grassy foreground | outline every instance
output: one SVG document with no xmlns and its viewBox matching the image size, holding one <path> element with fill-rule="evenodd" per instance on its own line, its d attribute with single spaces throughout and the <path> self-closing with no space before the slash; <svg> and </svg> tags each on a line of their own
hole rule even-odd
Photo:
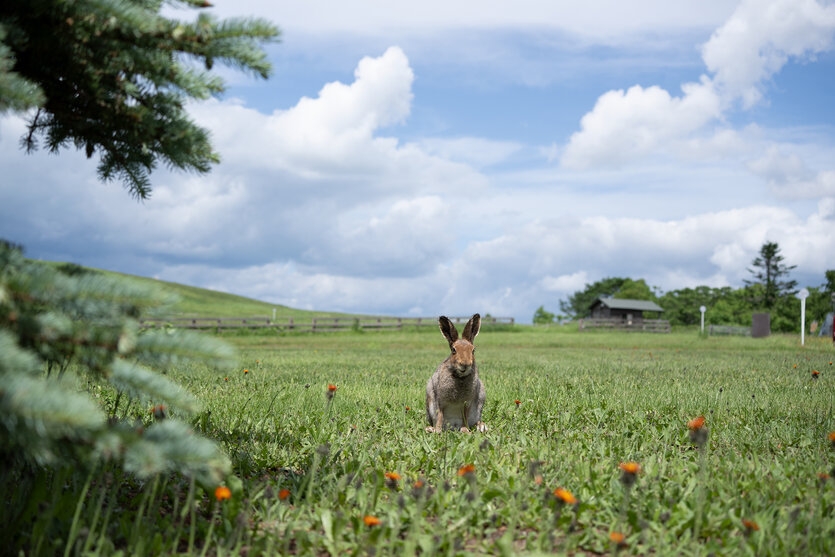
<svg viewBox="0 0 835 557">
<path fill-rule="evenodd" d="M 281 335 L 255 334 L 225 337 L 241 348 L 241 369 L 227 377 L 197 366 L 171 370 L 168 374 L 202 400 L 206 411 L 192 419 L 196 429 L 219 441 L 232 457 L 238 479 L 229 480 L 230 498 L 217 501 L 210 486 L 197 507 L 182 508 L 177 502 L 188 489 L 201 489 L 173 477 L 130 487 L 132 503 L 96 504 L 96 488 L 77 520 L 84 526 L 75 545 L 106 553 L 119 548 L 141 553 L 276 554 L 505 554 L 818 555 L 835 555 L 835 483 L 826 477 L 835 465 L 835 452 L 827 435 L 834 430 L 835 372 L 833 344 L 812 337 L 802 349 L 796 337 L 746 338 L 700 338 L 696 333 L 661 335 L 573 332 L 517 327 L 521 332 L 484 329 L 476 340 L 478 368 L 488 391 L 484 417 L 491 430 L 485 434 L 425 434 L 424 388 L 429 375 L 449 351 L 439 331 Z M 709 439 L 701 450 L 689 439 L 687 421 L 704 414 Z M 641 470 L 633 477 L 619 469 L 619 462 L 638 462 Z M 567 504 L 553 494 L 561 486 L 578 500 Z M 328 384 L 337 386 L 328 402 Z M 147 409 L 133 409 L 146 420 Z"/>
</svg>

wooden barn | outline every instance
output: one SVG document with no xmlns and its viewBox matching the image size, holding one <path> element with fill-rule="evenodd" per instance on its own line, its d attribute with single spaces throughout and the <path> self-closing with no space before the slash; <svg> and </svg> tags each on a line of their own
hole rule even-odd
<svg viewBox="0 0 835 557">
<path fill-rule="evenodd" d="M 644 317 L 644 312 L 656 312 L 660 313 L 665 310 L 652 301 L 641 300 L 623 299 L 600 296 L 590 305 L 590 317 L 594 319 L 622 319 L 628 322 L 642 320 Z"/>
<path fill-rule="evenodd" d="M 670 322 L 656 318 L 665 310 L 653 301 L 614 298 L 600 295 L 590 306 L 590 318 L 579 320 L 579 326 L 581 331 L 587 328 L 596 328 L 600 327 L 630 330 L 640 330 L 650 332 L 670 332 Z M 652 315 L 645 315 L 645 313 L 652 313 Z"/>
</svg>

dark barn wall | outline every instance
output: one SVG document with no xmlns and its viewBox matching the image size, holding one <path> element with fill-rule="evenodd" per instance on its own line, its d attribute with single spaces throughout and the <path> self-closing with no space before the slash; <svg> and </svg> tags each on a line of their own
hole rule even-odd
<svg viewBox="0 0 835 557">
<path fill-rule="evenodd" d="M 591 307 L 591 318 L 604 319 L 618 319 L 627 320 L 631 314 L 632 321 L 643 320 L 643 315 L 641 311 L 636 310 L 614 309 L 606 307 L 601 303 L 598 302 Z"/>
</svg>

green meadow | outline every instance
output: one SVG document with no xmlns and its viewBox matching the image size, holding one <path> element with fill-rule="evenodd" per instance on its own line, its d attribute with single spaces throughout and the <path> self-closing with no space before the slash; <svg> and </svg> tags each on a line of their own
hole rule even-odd
<svg viewBox="0 0 835 557">
<path fill-rule="evenodd" d="M 239 333 L 221 336 L 239 348 L 241 366 L 233 372 L 217 372 L 193 363 L 166 373 L 202 400 L 203 412 L 187 418 L 196 430 L 218 442 L 232 458 L 235 477 L 228 480 L 230 498 L 217 500 L 213 489 L 174 476 L 141 483 L 117 474 L 112 485 L 77 485 L 56 502 L 77 513 L 74 539 L 49 540 L 50 509 L 33 529 L 62 552 L 153 554 L 455 555 L 482 554 L 835 555 L 834 484 L 828 477 L 835 465 L 832 442 L 835 375 L 833 343 L 812 337 L 803 348 L 795 336 L 705 338 L 692 331 L 662 335 L 596 332 L 579 334 L 571 327 L 493 329 L 485 326 L 476 340 L 479 372 L 488 392 L 483 416 L 490 429 L 486 434 L 425 433 L 424 385 L 449 348 L 438 330 L 302 334 Z M 702 446 L 690 438 L 687 422 L 703 414 L 708 439 Z M 641 470 L 633 476 L 618 468 L 622 462 L 636 462 Z M 133 406 L 123 412 L 150 421 L 147 409 Z M 553 494 L 561 486 L 577 499 L 566 504 Z M 107 406 L 114 394 L 102 390 L 95 395 Z M 192 505 L 184 495 L 192 491 L 200 495 Z"/>
</svg>

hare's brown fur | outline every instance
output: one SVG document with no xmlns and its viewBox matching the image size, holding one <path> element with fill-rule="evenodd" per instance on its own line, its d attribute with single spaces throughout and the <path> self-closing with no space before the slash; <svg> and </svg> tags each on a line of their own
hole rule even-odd
<svg viewBox="0 0 835 557">
<path fill-rule="evenodd" d="M 439 323 L 441 331 L 449 343 L 451 354 L 437 368 L 427 384 L 426 393 L 427 431 L 439 433 L 446 429 L 451 429 L 469 432 L 471 427 L 481 431 L 486 431 L 487 427 L 481 419 L 486 393 L 483 383 L 479 379 L 477 366 L 474 355 L 475 349 L 473 342 L 480 329 L 480 315 L 476 314 L 468 321 L 460 340 L 454 325 L 446 316 L 440 316 Z"/>
</svg>

